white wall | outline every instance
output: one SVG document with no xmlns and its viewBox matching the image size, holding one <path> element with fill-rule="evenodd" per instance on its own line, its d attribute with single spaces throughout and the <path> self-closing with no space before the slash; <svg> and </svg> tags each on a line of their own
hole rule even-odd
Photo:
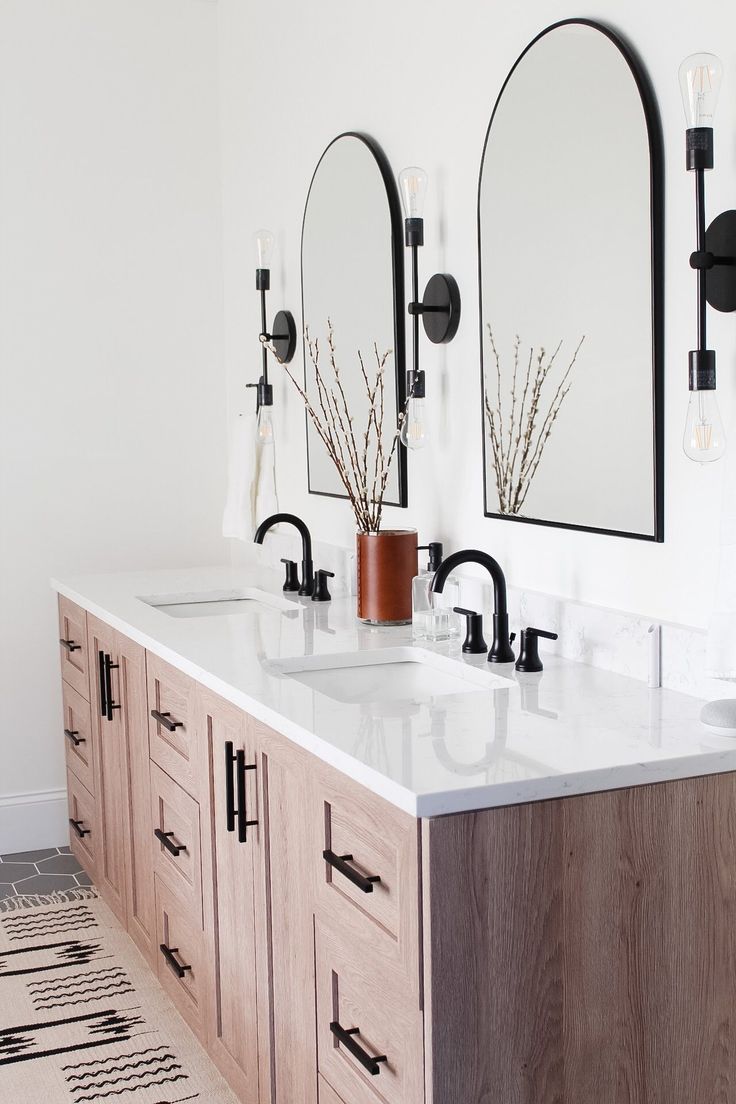
<svg viewBox="0 0 736 1104">
<path fill-rule="evenodd" d="M 221 341 L 221 277 L 216 5 L 200 0 L 3 0 L 0 10 L 0 828 L 0 850 L 63 842 L 66 832 L 59 790 L 65 786 L 55 604 L 48 582 L 50 574 L 222 561 L 228 553 L 218 534 L 223 493 L 225 401 Z"/>
<path fill-rule="evenodd" d="M 300 311 L 299 254 L 302 210 L 311 173 L 325 145 L 341 130 L 364 130 L 379 140 L 397 173 L 405 164 L 421 164 L 430 174 L 421 265 L 425 276 L 436 270 L 453 272 L 463 293 L 463 317 L 457 339 L 445 349 L 422 345 L 435 446 L 410 458 L 410 510 L 389 512 L 385 523 L 418 525 L 424 540 L 444 537 L 454 548 L 477 545 L 495 553 L 516 585 L 697 625 L 707 622 L 725 464 L 700 468 L 683 457 L 681 440 L 687 401 L 687 352 L 695 343 L 694 277 L 688 265 L 694 226 L 692 180 L 684 170 L 684 123 L 676 72 L 683 57 L 698 49 L 718 51 L 725 65 L 725 84 L 717 121 L 716 170 L 708 179 L 711 216 L 733 203 L 736 166 L 736 8 L 719 0 L 699 3 L 590 0 L 583 14 L 612 25 L 634 45 L 650 74 L 660 106 L 666 147 L 666 542 L 663 546 L 484 519 L 482 503 L 476 230 L 476 187 L 482 147 L 492 107 L 508 70 L 529 40 L 549 23 L 581 13 L 557 0 L 535 0 L 512 6 L 474 0 L 376 1 L 362 8 L 344 0 L 243 4 L 241 0 L 220 0 L 220 26 L 224 185 L 225 347 L 231 409 L 242 407 L 244 381 L 257 378 L 257 300 L 253 290 L 251 233 L 260 225 L 276 230 L 281 250 L 273 281 L 272 306 Z M 284 379 L 274 378 L 280 506 L 304 515 L 320 538 L 350 543 L 354 531 L 347 505 L 307 495 L 302 410 Z M 736 426 L 733 421 L 736 320 L 711 312 L 712 347 L 718 349 L 721 404 L 736 455 Z"/>
</svg>

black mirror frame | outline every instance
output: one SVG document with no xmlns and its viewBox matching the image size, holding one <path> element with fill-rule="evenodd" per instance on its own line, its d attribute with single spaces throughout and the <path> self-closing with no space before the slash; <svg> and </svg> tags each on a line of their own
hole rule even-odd
<svg viewBox="0 0 736 1104">
<path fill-rule="evenodd" d="M 574 18 L 555 22 L 536 35 L 517 58 L 506 77 L 494 104 L 482 151 L 478 182 L 477 227 L 480 334 L 481 415 L 483 459 L 483 511 L 485 517 L 510 521 L 660 543 L 664 542 L 664 148 L 661 122 L 654 92 L 642 62 L 631 46 L 614 30 L 596 21 L 582 18 Z M 654 525 L 652 535 L 492 512 L 487 509 L 487 452 L 485 417 L 483 405 L 484 385 L 484 354 L 481 237 L 481 193 L 484 162 L 495 115 L 508 84 L 522 60 L 538 41 L 554 30 L 570 25 L 585 26 L 600 32 L 615 45 L 628 65 L 640 95 L 648 136 L 650 159 L 651 278 L 652 336 L 653 438 Z"/>
<path fill-rule="evenodd" d="M 307 384 L 307 356 L 305 335 L 304 288 L 304 234 L 309 200 L 317 173 L 324 158 L 334 144 L 344 138 L 353 138 L 362 142 L 368 149 L 377 163 L 386 191 L 391 227 L 394 327 L 394 344 L 393 353 L 396 389 L 397 416 L 404 408 L 406 401 L 405 279 L 404 260 L 403 218 L 397 183 L 387 158 L 379 144 L 367 134 L 355 131 L 345 131 L 335 137 L 325 148 L 318 161 L 311 179 L 303 213 L 300 253 L 301 295 L 302 307 L 302 336 L 305 389 Z M 399 442 L 394 462 L 397 466 L 399 501 L 385 498 L 383 505 L 402 508 L 408 507 L 408 472 L 406 450 Z M 308 493 L 324 497 L 347 500 L 348 496 L 343 493 L 320 491 L 312 488 L 309 452 L 309 418 L 305 411 Z"/>
</svg>

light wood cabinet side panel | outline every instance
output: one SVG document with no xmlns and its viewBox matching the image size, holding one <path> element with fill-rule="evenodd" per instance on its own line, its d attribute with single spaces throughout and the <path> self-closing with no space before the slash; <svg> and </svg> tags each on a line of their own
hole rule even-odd
<svg viewBox="0 0 736 1104">
<path fill-rule="evenodd" d="M 736 1099 L 736 1025 L 732 1008 L 736 982 L 736 777 L 732 773 L 436 819 L 424 824 L 427 1104 L 460 1099 L 466 1104 L 499 1099 L 515 1104 L 691 1104 L 694 1100 L 717 1104 Z"/>
</svg>

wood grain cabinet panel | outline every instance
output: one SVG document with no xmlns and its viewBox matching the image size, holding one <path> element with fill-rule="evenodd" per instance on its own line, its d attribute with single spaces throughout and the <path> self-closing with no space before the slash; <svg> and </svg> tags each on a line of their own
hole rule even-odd
<svg viewBox="0 0 736 1104">
<path fill-rule="evenodd" d="M 337 1094 L 321 1075 L 319 1075 L 318 1082 L 319 1104 L 345 1104 Z"/>
<path fill-rule="evenodd" d="M 63 715 L 63 730 L 65 742 L 65 751 L 67 768 L 72 771 L 89 792 L 94 796 L 95 788 L 95 729 L 91 722 L 90 704 L 75 690 L 68 683 L 62 683 Z"/>
<path fill-rule="evenodd" d="M 93 882 L 98 882 L 97 859 L 100 843 L 100 834 L 95 800 L 73 772 L 67 770 L 68 813 L 70 824 L 70 846 L 73 853 Z"/>
<path fill-rule="evenodd" d="M 148 691 L 148 714 L 150 757 L 195 800 L 199 798 L 199 787 L 198 756 L 195 741 L 194 706 L 196 683 L 190 678 L 148 651 L 147 657 Z"/>
<path fill-rule="evenodd" d="M 427 1103 L 505 1101 L 521 1104 L 715 1104 L 736 1099 L 736 1022 L 732 1013 L 736 979 L 736 775 L 724 774 L 440 818 L 424 822 L 424 858 Z"/>
<path fill-rule="evenodd" d="M 151 796 L 153 863 L 155 876 L 180 898 L 188 915 L 202 926 L 202 884 L 199 805 L 155 764 L 151 762 Z"/>
<path fill-rule="evenodd" d="M 314 851 L 319 912 L 351 933 L 358 954 L 368 947 L 378 969 L 390 974 L 400 969 L 419 1005 L 421 1001 L 421 967 L 419 822 L 366 789 L 321 763 L 315 761 L 313 770 L 316 780 L 316 846 Z M 324 851 L 330 852 L 338 860 L 325 861 Z M 360 885 L 350 879 L 356 875 Z"/>
<path fill-rule="evenodd" d="M 203 935 L 198 921 L 193 922 L 178 897 L 156 878 L 155 883 L 157 962 L 157 972 L 159 980 L 183 1017 L 201 1041 L 206 1042 L 206 1013 L 207 971 Z"/>
<path fill-rule="evenodd" d="M 210 1054 L 244 1104 L 270 1101 L 269 1085 L 270 1023 L 268 1012 L 268 953 L 265 930 L 265 903 L 257 895 L 255 869 L 263 865 L 263 833 L 260 824 L 244 825 L 249 820 L 260 821 L 258 796 L 259 780 L 256 768 L 256 751 L 249 721 L 242 712 L 199 686 L 196 701 L 196 737 L 204 756 L 209 787 L 202 787 L 202 823 L 207 826 L 208 838 L 204 844 L 204 895 L 209 966 L 208 1014 Z M 259 975 L 264 980 L 259 994 Z"/>
<path fill-rule="evenodd" d="M 273 1092 L 276 1104 L 297 1101 L 301 1104 L 317 1104 L 314 943 L 315 869 L 314 854 L 319 842 L 315 824 L 314 758 L 265 726 L 256 724 L 263 829 L 265 833 L 266 853 L 261 875 L 263 879 L 263 899 L 267 904 L 268 922 L 269 986 L 271 995 Z"/>
<path fill-rule="evenodd" d="M 376 974 L 372 957 L 331 926 L 318 920 L 316 926 L 316 973 L 318 1060 L 320 1073 L 349 1104 L 420 1104 L 424 1097 L 423 1017 L 399 978 L 383 973 Z M 354 1053 L 338 1034 L 340 1030 L 346 1031 L 359 1054 Z"/>
<path fill-rule="evenodd" d="M 58 599 L 59 625 L 59 644 L 62 679 L 88 701 L 90 700 L 89 662 L 86 612 L 68 599 L 60 595 Z"/>
</svg>

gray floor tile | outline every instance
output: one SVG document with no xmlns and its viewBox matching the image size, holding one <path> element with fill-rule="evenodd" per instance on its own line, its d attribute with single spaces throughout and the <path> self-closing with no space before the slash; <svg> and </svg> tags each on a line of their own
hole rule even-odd
<svg viewBox="0 0 736 1104">
<path fill-rule="evenodd" d="M 47 858 L 58 855 L 58 848 L 42 849 L 3 856 L 3 863 L 26 862 L 35 863 Z"/>
<path fill-rule="evenodd" d="M 71 854 L 67 855 L 61 855 L 57 854 L 49 858 L 44 859 L 37 863 L 38 872 L 42 874 L 56 873 L 57 874 L 77 874 L 83 869 L 75 856 Z"/>
<path fill-rule="evenodd" d="M 37 868 L 31 863 L 8 862 L 1 865 L 3 883 L 13 883 L 32 876 L 37 873 Z"/>
<path fill-rule="evenodd" d="M 0 883 L 0 901 L 9 897 L 15 896 L 15 891 L 13 886 L 9 884 Z"/>
<path fill-rule="evenodd" d="M 63 846 L 58 849 L 61 855 L 62 854 L 70 854 L 71 850 L 70 846 L 66 845 L 67 846 Z"/>
<path fill-rule="evenodd" d="M 58 874 L 37 874 L 34 876 L 15 882 L 16 892 L 20 894 L 39 894 L 52 893 L 58 890 L 75 888 L 77 884 L 74 876 Z"/>
<path fill-rule="evenodd" d="M 94 884 L 92 880 L 86 872 L 82 872 L 76 875 L 76 881 L 78 885 L 84 887 L 91 886 Z"/>
</svg>

